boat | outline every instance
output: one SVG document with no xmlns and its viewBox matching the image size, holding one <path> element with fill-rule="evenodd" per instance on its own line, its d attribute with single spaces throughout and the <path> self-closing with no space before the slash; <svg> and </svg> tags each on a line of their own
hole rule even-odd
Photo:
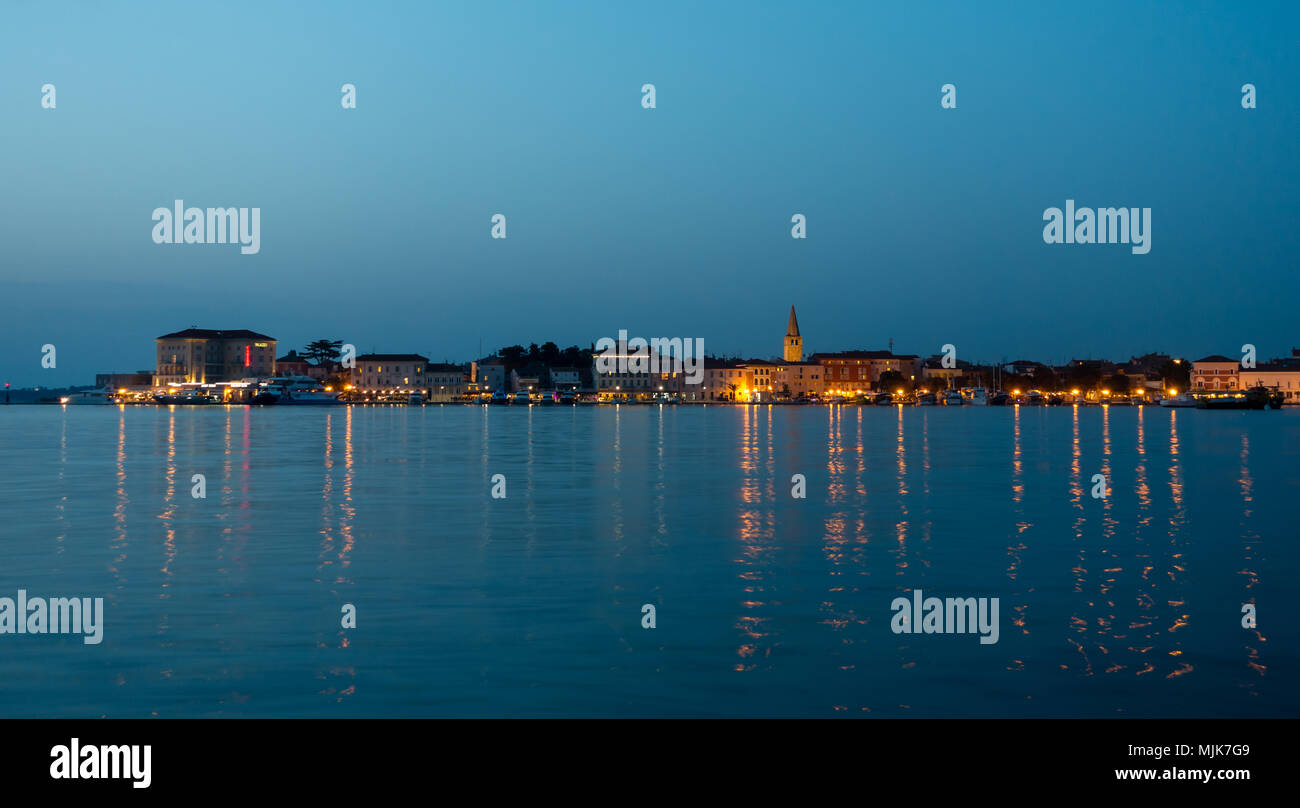
<svg viewBox="0 0 1300 808">
<path fill-rule="evenodd" d="M 840 395 L 833 395 L 828 399 L 828 403 L 832 405 L 840 405 L 845 404 L 846 400 L 844 396 Z"/>
<path fill-rule="evenodd" d="M 516 393 L 511 401 L 512 404 L 532 404 L 530 394 L 526 391 L 521 390 L 516 392 Z"/>
<path fill-rule="evenodd" d="M 303 376 L 280 376 L 270 378 L 259 384 L 259 391 L 252 397 L 252 403 L 262 405 L 337 405 L 342 403 L 339 398 L 339 394 L 325 390 L 317 380 Z"/>
<path fill-rule="evenodd" d="M 565 405 L 575 405 L 577 400 L 575 393 L 571 391 L 565 391 L 559 394 L 559 403 Z"/>
<path fill-rule="evenodd" d="M 503 391 L 495 391 L 492 395 L 489 402 L 492 405 L 508 405 L 510 402 L 508 395 Z"/>
<path fill-rule="evenodd" d="M 540 404 L 551 406 L 557 404 L 559 399 L 559 393 L 552 391 L 550 392 L 542 392 L 540 399 Z"/>
<path fill-rule="evenodd" d="M 944 396 L 944 404 L 947 406 L 960 406 L 966 404 L 965 400 L 959 391 L 953 390 L 948 390 Z"/>
<path fill-rule="evenodd" d="M 935 393 L 926 392 L 918 396 L 917 402 L 918 406 L 936 406 L 938 402 Z"/>
<path fill-rule="evenodd" d="M 875 395 L 873 402 L 875 405 L 882 406 L 888 406 L 893 404 L 893 395 L 887 392 L 882 392 Z"/>
<path fill-rule="evenodd" d="M 408 404 L 413 405 L 422 405 L 426 403 L 426 397 L 424 393 L 420 391 L 413 391 L 408 397 Z"/>
<path fill-rule="evenodd" d="M 1184 392 L 1170 398 L 1165 398 L 1160 400 L 1160 406 L 1167 408 L 1193 408 L 1197 406 L 1196 399 Z"/>
<path fill-rule="evenodd" d="M 1274 388 L 1268 388 L 1261 386 L 1257 386 L 1249 389 L 1248 394 L 1264 399 L 1267 408 L 1272 409 L 1281 409 L 1285 401 L 1285 393 L 1278 389 Z"/>
<path fill-rule="evenodd" d="M 219 399 L 215 396 L 198 392 L 157 394 L 152 397 L 155 403 L 163 405 L 203 405 L 220 403 Z"/>
<path fill-rule="evenodd" d="M 967 392 L 968 394 L 968 404 L 979 406 L 983 406 L 989 404 L 989 398 L 987 389 L 982 387 L 968 388 Z"/>
<path fill-rule="evenodd" d="M 988 402 L 990 406 L 1008 406 L 1011 402 L 1011 397 L 1006 391 L 999 391 Z"/>
<path fill-rule="evenodd" d="M 1220 393 L 1213 393 L 1201 396 L 1196 399 L 1196 406 L 1201 409 L 1218 410 L 1243 410 L 1247 409 L 1258 410 L 1264 409 L 1269 403 L 1267 394 L 1262 395 L 1253 390 L 1249 391 L 1227 391 Z"/>
<path fill-rule="evenodd" d="M 1045 404 L 1046 400 L 1041 392 L 1036 390 L 1031 390 L 1026 394 L 1022 403 L 1027 406 L 1041 406 Z"/>
</svg>

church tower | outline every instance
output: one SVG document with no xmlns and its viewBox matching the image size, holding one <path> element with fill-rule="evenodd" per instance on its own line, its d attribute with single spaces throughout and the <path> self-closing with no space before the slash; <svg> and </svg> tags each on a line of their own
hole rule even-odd
<svg viewBox="0 0 1300 808">
<path fill-rule="evenodd" d="M 802 339 L 800 335 L 794 307 L 792 304 L 787 328 L 787 332 L 784 339 L 784 362 L 802 362 Z"/>
</svg>

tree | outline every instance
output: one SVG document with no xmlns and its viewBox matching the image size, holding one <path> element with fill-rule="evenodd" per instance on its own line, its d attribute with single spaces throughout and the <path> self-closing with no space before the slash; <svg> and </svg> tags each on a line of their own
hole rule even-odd
<svg viewBox="0 0 1300 808">
<path fill-rule="evenodd" d="M 498 354 L 505 364 L 506 370 L 515 370 L 521 367 L 525 364 L 524 357 L 525 351 L 523 347 L 518 345 L 504 347 L 498 351 Z"/>
<path fill-rule="evenodd" d="M 1090 367 L 1079 365 L 1071 365 L 1067 372 L 1063 387 L 1067 389 L 1078 389 L 1082 394 L 1097 387 L 1101 382 L 1102 378 L 1099 372 Z"/>
<path fill-rule="evenodd" d="M 1186 391 L 1190 385 L 1190 363 L 1181 360 L 1177 361 L 1171 359 L 1163 363 L 1159 371 L 1165 389 L 1176 389 L 1180 391 Z"/>
<path fill-rule="evenodd" d="M 312 342 L 302 350 L 304 357 L 319 364 L 332 364 L 340 358 L 343 342 L 339 340 L 320 339 Z"/>
<path fill-rule="evenodd" d="M 1120 373 L 1116 373 L 1105 379 L 1104 388 L 1110 390 L 1111 394 L 1116 395 L 1124 395 L 1129 392 L 1131 380 L 1125 375 Z"/>
<path fill-rule="evenodd" d="M 876 383 L 876 389 L 893 393 L 898 388 L 910 389 L 910 384 L 903 374 L 894 370 L 887 370 L 881 374 Z"/>
</svg>

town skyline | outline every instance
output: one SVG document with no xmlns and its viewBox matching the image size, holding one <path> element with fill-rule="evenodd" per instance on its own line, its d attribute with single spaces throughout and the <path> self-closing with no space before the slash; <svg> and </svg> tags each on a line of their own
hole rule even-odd
<svg viewBox="0 0 1300 808">
<path fill-rule="evenodd" d="M 784 346 L 769 335 L 769 350 L 728 352 L 717 348 L 712 340 L 706 340 L 703 356 L 712 361 L 751 362 L 790 360 L 789 339 L 791 326 L 799 339 L 798 350 L 803 356 L 847 354 L 871 354 L 914 358 L 920 361 L 940 357 L 950 348 L 954 358 L 964 365 L 990 368 L 1025 362 L 1060 368 L 1078 360 L 1093 361 L 1120 366 L 1146 356 L 1163 356 L 1187 361 L 1223 355 L 1223 350 L 1183 352 L 1155 349 L 1121 351 L 1119 355 L 1077 354 L 1059 357 L 1046 356 L 1032 350 L 992 357 L 972 357 L 962 354 L 955 343 L 936 344 L 931 351 L 913 350 L 892 340 L 884 347 L 857 345 L 821 349 L 801 336 L 795 317 L 796 306 L 791 305 Z M 484 349 L 470 358 L 451 356 L 428 350 L 406 349 L 396 346 L 351 343 L 357 356 L 405 354 L 416 355 L 429 364 L 464 367 L 491 359 L 513 349 L 524 351 L 549 345 L 563 351 L 575 350 L 600 353 L 596 346 L 606 335 L 585 342 L 573 342 L 566 346 L 562 341 L 533 339 Z M 35 383 L 23 384 L 15 382 L 22 374 L 0 376 L 0 381 L 15 389 L 88 387 L 93 377 L 108 374 L 152 372 L 158 367 L 154 361 L 141 361 L 134 364 L 119 361 L 111 368 L 101 368 L 64 382 L 41 381 L 54 379 L 60 366 L 68 374 L 81 372 L 67 369 L 65 352 L 61 352 L 55 369 L 37 371 Z M 272 360 L 282 360 L 292 353 L 302 356 L 313 341 L 330 338 L 317 336 L 295 344 L 263 332 L 238 329 L 273 341 L 276 353 Z M 1254 346 L 1260 363 L 1294 356 L 1296 349 L 1292 343 L 1271 348 Z M 37 350 L 35 356 L 38 369 L 43 354 Z M 175 332 L 180 334 L 197 326 Z M 153 338 L 155 342 L 169 335 Z"/>
<path fill-rule="evenodd" d="M 925 354 L 948 342 L 984 362 L 1033 354 L 1046 361 L 1150 351 L 1216 354 L 1247 343 L 1285 354 L 1300 290 L 1296 193 L 1300 104 L 1287 89 L 1300 71 L 1294 3 L 1167 16 L 1104 0 L 1085 9 L 984 9 L 952 1 L 921 15 L 902 7 L 801 8 L 795 15 L 746 3 L 662 3 L 643 25 L 625 26 L 617 8 L 559 3 L 539 31 L 527 6 L 410 9 L 398 32 L 391 11 L 323 5 L 312 35 L 347 47 L 302 49 L 301 16 L 289 8 L 257 8 L 265 27 L 253 33 L 232 13 L 196 6 L 157 15 L 135 7 L 85 9 L 73 25 L 51 26 L 40 6 L 16 6 L 0 34 L 0 102 L 6 109 L 5 201 L 0 209 L 0 373 L 14 385 L 69 384 L 114 367 L 147 364 L 146 340 L 191 324 L 262 326 L 293 346 L 329 333 L 367 350 L 415 350 L 455 359 L 541 337 L 579 346 L 618 330 L 701 336 L 717 353 L 769 355 L 769 319 L 795 300 L 817 351 L 897 345 Z M 175 204 L 260 212 L 256 254 L 231 243 L 155 243 L 152 213 Z M 1045 243 L 1043 215 L 1072 201 L 1081 209 L 1150 210 L 1142 255 L 1123 244 Z M 58 345 L 59 367 L 41 370 L 39 348 Z M 42 107 L 42 85 L 57 87 L 57 107 Z M 642 106 L 644 85 L 656 87 L 656 107 Z M 233 40 L 248 42 L 242 59 L 228 59 Z M 355 107 L 341 106 L 343 85 L 355 88 Z M 1086 63 L 1088 82 L 1066 81 Z"/>
<path fill-rule="evenodd" d="M 1255 345 L 1243 345 L 1240 358 L 1211 354 L 1196 359 L 1172 353 L 1131 354 L 1127 360 L 1074 357 L 1063 363 L 1044 362 L 1026 355 L 987 363 L 960 357 L 953 343 L 932 354 L 907 352 L 904 347 L 815 351 L 805 344 L 795 305 L 791 305 L 781 341 L 782 355 L 721 356 L 706 349 L 702 340 L 689 338 L 637 337 L 620 328 L 616 338 L 602 337 L 586 348 L 549 342 L 503 346 L 465 362 L 438 361 L 423 353 L 362 351 L 340 339 L 320 338 L 287 350 L 275 336 L 251 329 L 188 328 L 156 336 L 153 368 L 96 373 L 94 384 L 70 385 L 115 400 L 167 402 L 183 392 L 229 403 L 247 403 L 258 389 L 287 378 L 308 380 L 313 388 L 348 402 L 485 403 L 493 395 L 558 396 L 561 392 L 598 401 L 679 400 L 685 402 L 767 403 L 855 399 L 874 392 L 910 398 L 958 389 L 1004 391 L 1018 396 L 1034 391 L 1083 401 L 1129 397 L 1145 402 L 1186 395 L 1266 387 L 1277 393 L 1279 404 L 1300 403 L 1300 349 L 1262 356 Z"/>
</svg>

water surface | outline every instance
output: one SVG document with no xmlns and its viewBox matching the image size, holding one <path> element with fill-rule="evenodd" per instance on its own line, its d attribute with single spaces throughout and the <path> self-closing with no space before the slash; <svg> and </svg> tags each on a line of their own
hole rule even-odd
<svg viewBox="0 0 1300 808">
<path fill-rule="evenodd" d="M 69 636 L 0 635 L 0 716 L 921 715 L 1300 716 L 1294 600 L 1300 411 L 1242 412 L 1113 408 L 682 407 L 544 407 L 200 408 L 12 406 L 0 409 L 1 595 L 105 597 L 104 641 L 95 647 Z M 999 597 L 1000 641 L 984 646 L 974 634 L 894 634 L 890 602 L 915 588 L 938 597 Z M 1241 605 L 1258 603 L 1259 629 L 1242 628 Z M 657 628 L 641 628 L 643 603 L 656 606 Z M 357 608 L 357 628 L 340 627 L 340 608 Z M 1108 497 L 1092 497 L 1094 473 L 1109 480 Z M 206 499 L 191 496 L 193 474 L 206 477 Z M 490 497 L 495 474 L 505 475 L 506 499 Z M 795 474 L 806 478 L 807 498 L 791 497 Z"/>
</svg>

